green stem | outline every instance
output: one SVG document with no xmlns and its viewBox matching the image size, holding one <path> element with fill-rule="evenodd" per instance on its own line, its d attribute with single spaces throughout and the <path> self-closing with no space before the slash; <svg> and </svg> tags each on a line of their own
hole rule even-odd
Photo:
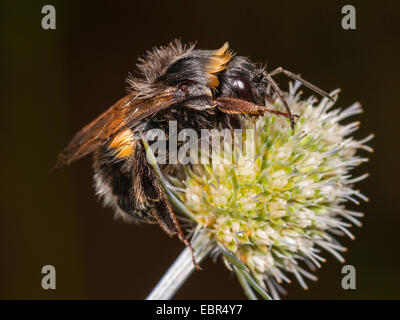
<svg viewBox="0 0 400 320">
<path fill-rule="evenodd" d="M 145 300 L 168 300 L 172 298 L 195 269 L 192 258 L 192 253 L 190 249 L 186 247 L 167 271 Z M 205 232 L 200 231 L 195 233 L 191 242 L 194 252 L 194 257 L 197 263 L 199 263 L 215 248 L 215 244 L 208 236 Z"/>
</svg>

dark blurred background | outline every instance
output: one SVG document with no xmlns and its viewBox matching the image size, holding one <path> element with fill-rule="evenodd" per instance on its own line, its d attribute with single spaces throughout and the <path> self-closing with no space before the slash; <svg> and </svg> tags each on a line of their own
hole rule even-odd
<svg viewBox="0 0 400 320">
<path fill-rule="evenodd" d="M 63 148 L 75 132 L 125 94 L 127 73 L 134 70 L 137 57 L 152 47 L 164 44 L 177 37 L 185 41 L 198 40 L 198 48 L 216 49 L 227 40 L 236 52 L 262 62 L 268 62 L 270 69 L 280 66 L 301 74 L 308 80 L 329 91 L 338 87 L 343 89 L 337 106 L 347 106 L 358 100 L 366 111 L 359 118 L 363 123 L 355 137 L 362 138 L 374 131 L 376 138 L 370 143 L 375 149 L 370 162 L 357 169 L 357 173 L 371 172 L 370 178 L 358 186 L 372 200 L 356 209 L 366 213 L 361 230 L 352 228 L 357 240 L 341 240 L 350 249 L 345 255 L 347 264 L 355 265 L 357 273 L 357 289 L 344 291 L 341 287 L 341 264 L 331 257 L 317 274 L 320 280 L 304 292 L 295 281 L 290 285 L 288 299 L 366 299 L 400 298 L 399 215 L 399 112 L 400 1 L 248 1 L 156 2 L 148 1 L 84 1 L 3 1 L 1 11 L 2 79 L 1 134 L 0 297 L 10 299 L 143 299 L 185 246 L 176 238 L 170 239 L 155 225 L 130 225 L 114 220 L 111 209 L 103 208 L 94 195 L 90 157 L 86 158 L 61 172 L 51 176 L 47 173 L 54 163 L 56 154 Z M 215 264 L 208 259 L 175 296 L 179 299 L 239 299 L 244 297 L 235 277 L 226 269 L 220 260 Z M 57 289 L 45 291 L 41 287 L 41 267 L 46 264 L 55 265 L 57 274 Z M 47 3 L 56 7 L 56 30 L 43 30 L 41 26 L 41 9 Z M 357 30 L 341 29 L 341 8 L 347 4 L 355 5 Z M 287 89 L 287 78 L 278 77 L 281 87 Z"/>
</svg>

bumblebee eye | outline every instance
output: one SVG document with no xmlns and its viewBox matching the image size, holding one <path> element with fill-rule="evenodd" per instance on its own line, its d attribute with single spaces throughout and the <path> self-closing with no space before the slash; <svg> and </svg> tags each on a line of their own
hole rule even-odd
<svg viewBox="0 0 400 320">
<path fill-rule="evenodd" d="M 232 84 L 235 92 L 239 98 L 247 101 L 251 101 L 254 99 L 252 91 L 249 82 L 243 76 L 237 75 L 234 79 Z"/>
</svg>

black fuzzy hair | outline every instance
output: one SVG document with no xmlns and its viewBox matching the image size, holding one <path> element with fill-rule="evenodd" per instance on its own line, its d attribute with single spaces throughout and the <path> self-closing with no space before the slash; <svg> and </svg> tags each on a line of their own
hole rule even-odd
<svg viewBox="0 0 400 320">
<path fill-rule="evenodd" d="M 139 96 L 144 97 L 156 94 L 160 86 L 155 84 L 156 79 L 163 75 L 174 62 L 188 55 L 193 51 L 195 44 L 191 43 L 187 44 L 183 44 L 179 39 L 175 39 L 165 46 L 163 46 L 147 51 L 145 55 L 139 58 L 137 66 L 138 76 L 129 75 L 127 81 L 129 85 L 129 90 L 138 93 Z"/>
</svg>

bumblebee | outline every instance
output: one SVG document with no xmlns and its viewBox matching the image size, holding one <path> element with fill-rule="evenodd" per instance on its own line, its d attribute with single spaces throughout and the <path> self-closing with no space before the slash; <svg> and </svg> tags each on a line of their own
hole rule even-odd
<svg viewBox="0 0 400 320">
<path fill-rule="evenodd" d="M 137 75 L 128 77 L 129 94 L 118 101 L 96 119 L 81 129 L 73 138 L 67 147 L 58 155 L 58 159 L 53 171 L 58 170 L 89 154 L 94 153 L 93 167 L 96 192 L 104 201 L 105 205 L 113 207 L 117 215 L 129 221 L 157 222 L 169 236 L 177 235 L 186 245 L 190 246 L 175 215 L 159 180 L 146 158 L 146 152 L 141 137 L 141 133 L 155 128 L 168 132 L 168 121 L 175 120 L 178 125 L 178 129 L 191 128 L 198 132 L 202 129 L 225 128 L 241 128 L 243 116 L 258 117 L 267 113 L 274 113 L 288 118 L 291 126 L 295 127 L 295 117 L 292 113 L 281 90 L 273 79 L 275 75 L 282 73 L 299 81 L 306 86 L 331 100 L 331 96 L 298 76 L 282 68 L 278 68 L 271 72 L 244 57 L 235 55 L 228 47 L 227 43 L 217 50 L 206 50 L 196 49 L 194 44 L 184 45 L 178 39 L 165 46 L 153 49 L 139 59 Z M 271 89 L 275 92 L 285 107 L 285 111 L 278 111 L 268 107 L 273 101 Z M 167 165 L 161 167 L 163 174 L 171 173 L 178 165 Z"/>
</svg>

